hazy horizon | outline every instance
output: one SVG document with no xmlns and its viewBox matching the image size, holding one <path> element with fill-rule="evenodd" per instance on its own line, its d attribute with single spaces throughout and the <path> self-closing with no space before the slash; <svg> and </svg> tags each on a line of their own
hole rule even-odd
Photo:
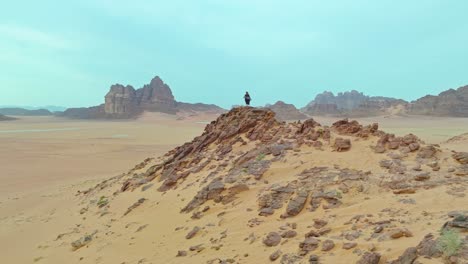
<svg viewBox="0 0 468 264">
<path fill-rule="evenodd" d="M 115 83 L 128 84 L 138 89 L 158 75 L 169 85 L 178 101 L 216 104 L 226 108 L 242 103 L 242 95 L 247 89 L 252 96 L 254 105 L 263 105 L 281 100 L 302 107 L 324 90 L 335 93 L 356 90 L 368 95 L 393 97 L 411 101 L 429 94 L 436 95 L 445 90 L 468 84 L 466 72 L 468 55 L 468 23 L 464 18 L 468 2 L 460 0 L 402 1 L 315 1 L 295 0 L 285 4 L 278 1 L 222 1 L 206 0 L 194 2 L 179 1 L 133 1 L 85 0 L 77 2 L 48 1 L 34 2 L 18 1 L 5 3 L 0 11 L 0 63 L 2 90 L 0 105 L 56 105 L 68 107 L 84 107 L 101 104 L 110 86 Z"/>
</svg>

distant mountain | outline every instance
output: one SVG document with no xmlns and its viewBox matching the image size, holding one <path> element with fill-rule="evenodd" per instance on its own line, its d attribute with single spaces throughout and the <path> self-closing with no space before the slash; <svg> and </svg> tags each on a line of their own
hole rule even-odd
<svg viewBox="0 0 468 264">
<path fill-rule="evenodd" d="M 61 112 L 66 110 L 68 108 L 61 106 L 48 105 L 44 106 L 27 106 L 9 105 L 0 105 L 0 108 L 20 108 L 28 110 L 34 110 L 45 109 L 50 111 L 51 112 Z"/>
<path fill-rule="evenodd" d="M 3 115 L 0 114 L 0 121 L 5 121 L 16 120 L 16 118 L 14 118 Z"/>
<path fill-rule="evenodd" d="M 421 115 L 445 116 L 460 117 L 468 117 L 468 85 L 455 89 L 450 89 L 441 93 L 436 96 L 431 95 L 427 95 L 415 101 L 411 102 L 408 108 L 408 113 L 412 114 Z"/>
<path fill-rule="evenodd" d="M 371 116 L 388 114 L 389 110 L 399 106 L 406 106 L 408 103 L 404 100 L 387 97 L 375 96 L 373 97 L 365 95 L 361 92 L 354 90 L 347 92 L 339 93 L 335 96 L 332 92 L 326 91 L 316 96 L 314 100 L 301 109 L 304 113 L 312 115 L 351 116 L 349 117 Z"/>
<path fill-rule="evenodd" d="M 4 115 L 21 116 L 48 116 L 53 115 L 50 111 L 46 109 L 30 110 L 22 108 L 0 108 L 0 114 Z"/>
<path fill-rule="evenodd" d="M 135 118 L 144 111 L 165 113 L 170 114 L 176 114 L 179 112 L 200 112 L 221 113 L 225 110 L 215 105 L 204 104 L 200 103 L 195 104 L 179 102 L 176 101 L 169 86 L 162 81 L 157 75 L 149 84 L 145 85 L 141 88 L 136 90 L 130 85 L 124 86 L 120 84 L 116 84 L 111 86 L 109 91 L 106 95 L 104 104 L 97 106 L 86 108 L 69 108 L 59 115 L 71 118 L 98 119 L 111 119 L 115 118 L 120 119 Z"/>
<path fill-rule="evenodd" d="M 293 120 L 299 120 L 306 119 L 309 117 L 303 113 L 300 112 L 293 104 L 289 104 L 282 102 L 284 101 L 279 101 L 274 104 L 265 106 L 265 108 L 267 108 L 275 112 L 276 116 L 277 119 L 282 121 Z"/>
</svg>

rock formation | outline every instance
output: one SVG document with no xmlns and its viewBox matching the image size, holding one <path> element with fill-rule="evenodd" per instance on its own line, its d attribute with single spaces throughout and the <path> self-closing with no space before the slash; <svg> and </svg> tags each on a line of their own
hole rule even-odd
<svg viewBox="0 0 468 264">
<path fill-rule="evenodd" d="M 396 136 L 380 130 L 378 124 L 364 125 L 349 119 L 339 120 L 328 128 L 311 119 L 301 122 L 287 123 L 278 121 L 273 110 L 239 107 L 221 115 L 207 126 L 201 135 L 158 158 L 148 158 L 127 172 L 104 181 L 77 194 L 79 205 L 88 209 L 82 210 L 73 225 L 67 239 L 57 238 L 52 248 L 71 249 L 88 254 L 99 251 L 103 261 L 102 245 L 110 246 L 109 241 L 123 247 L 133 247 L 142 252 L 145 244 L 152 243 L 151 251 L 138 257 L 142 262 L 167 263 L 199 263 L 265 263 L 278 260 L 283 263 L 379 263 L 392 260 L 396 263 L 410 263 L 428 256 L 440 261 L 450 252 L 450 258 L 465 264 L 468 257 L 466 251 L 468 240 L 462 237 L 459 248 L 442 253 L 438 246 L 457 235 L 440 233 L 441 228 L 465 233 L 468 228 L 467 212 L 457 210 L 466 205 L 468 153 L 464 152 L 451 152 L 434 145 L 425 144 L 415 135 Z M 87 234 L 93 234 L 97 234 L 83 243 L 74 243 Z M 409 244 L 408 248 L 392 246 L 400 242 Z M 435 235 L 425 237 L 422 242 L 417 244 L 430 231 Z M 436 209 L 430 208 L 435 204 L 443 204 Z"/>
<path fill-rule="evenodd" d="M 110 91 L 106 94 L 105 99 L 104 109 L 105 113 L 112 114 L 120 114 L 133 113 L 137 111 L 137 106 L 138 106 L 135 89 L 129 85 L 125 87 L 119 84 L 111 85 Z"/>
<path fill-rule="evenodd" d="M 275 112 L 277 120 L 283 120 L 281 121 L 293 120 L 297 121 L 298 120 L 303 120 L 308 118 L 308 116 L 302 113 L 292 104 L 287 104 L 282 101 L 279 101 L 275 103 L 276 104 L 266 106 L 265 108 L 267 108 Z"/>
<path fill-rule="evenodd" d="M 158 112 L 170 114 L 176 114 L 179 112 L 187 112 L 196 113 L 200 112 L 219 113 L 225 112 L 219 106 L 199 103 L 194 104 L 179 102 L 176 101 L 169 86 L 162 81 L 157 75 L 149 84 L 145 85 L 141 88 L 136 90 L 130 85 L 124 86 L 120 84 L 111 85 L 109 92 L 105 95 L 105 103 L 101 105 L 87 108 L 70 108 L 59 115 L 71 118 L 79 118 L 90 119 L 99 118 L 103 119 L 108 118 L 122 118 L 120 119 L 135 118 L 144 111 L 153 112 Z"/>
<path fill-rule="evenodd" d="M 44 109 L 30 110 L 22 108 L 0 108 L 0 114 L 4 115 L 19 116 L 48 116 L 53 114 L 49 111 L 50 110 Z"/>
<path fill-rule="evenodd" d="M 425 96 L 417 100 L 412 102 L 409 106 L 409 113 L 419 115 L 447 116 L 458 117 L 468 117 L 468 86 L 464 86 L 457 89 L 451 89 L 443 92 L 436 96 L 430 95 Z"/>
<path fill-rule="evenodd" d="M 332 92 L 327 91 L 317 95 L 317 97 L 301 110 L 307 114 L 314 115 L 348 116 L 369 116 L 380 115 L 388 113 L 388 109 L 400 105 L 405 105 L 408 103 L 403 100 L 385 97 L 376 96 L 374 97 L 367 96 L 360 92 L 353 90 L 349 92 L 339 93 L 335 96 Z"/>
</svg>

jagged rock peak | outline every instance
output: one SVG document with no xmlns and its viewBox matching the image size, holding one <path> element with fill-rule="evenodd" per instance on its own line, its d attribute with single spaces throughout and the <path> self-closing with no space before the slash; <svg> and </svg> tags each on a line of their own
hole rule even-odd
<svg viewBox="0 0 468 264">
<path fill-rule="evenodd" d="M 288 104 L 282 101 L 277 101 L 275 104 L 271 105 L 267 105 L 266 108 L 270 109 L 276 113 L 277 119 L 282 120 L 300 120 L 307 119 L 307 115 L 306 115 L 302 113 L 292 104 Z"/>
</svg>

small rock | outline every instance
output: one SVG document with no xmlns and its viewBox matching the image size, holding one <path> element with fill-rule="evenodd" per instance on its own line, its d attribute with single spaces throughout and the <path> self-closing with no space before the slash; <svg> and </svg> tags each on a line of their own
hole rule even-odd
<svg viewBox="0 0 468 264">
<path fill-rule="evenodd" d="M 355 263 L 357 264 L 378 264 L 380 260 L 381 256 L 380 254 L 373 252 L 365 252 L 362 257 Z"/>
<path fill-rule="evenodd" d="M 283 232 L 281 235 L 282 238 L 292 238 L 296 236 L 297 234 L 297 232 L 293 230 L 290 230 Z"/>
<path fill-rule="evenodd" d="M 414 180 L 419 181 L 424 181 L 430 179 L 430 174 L 427 172 L 423 173 L 421 173 L 417 175 L 414 176 Z"/>
<path fill-rule="evenodd" d="M 325 240 L 322 244 L 322 249 L 320 250 L 325 251 L 329 251 L 335 247 L 335 245 L 333 241 L 331 240 Z"/>
<path fill-rule="evenodd" d="M 197 226 L 195 226 L 186 236 L 185 238 L 187 239 L 191 239 L 192 238 L 199 232 L 200 228 Z"/>
<path fill-rule="evenodd" d="M 187 256 L 187 251 L 181 250 L 179 250 L 176 256 L 177 257 L 182 257 Z"/>
<path fill-rule="evenodd" d="M 281 242 L 281 236 L 276 232 L 271 232 L 264 238 L 263 242 L 265 245 L 269 247 L 276 246 Z"/>
<path fill-rule="evenodd" d="M 344 243 L 342 248 L 348 250 L 353 248 L 357 246 L 357 243 L 355 242 L 346 242 Z"/>
<path fill-rule="evenodd" d="M 201 251 L 205 249 L 203 246 L 203 244 L 199 244 L 199 245 L 192 246 L 188 249 L 191 251 L 201 252 Z"/>
<path fill-rule="evenodd" d="M 282 255 L 282 251 L 281 250 L 277 250 L 269 256 L 269 258 L 271 261 L 275 261 L 276 260 Z"/>
<path fill-rule="evenodd" d="M 314 222 L 314 227 L 318 229 L 322 228 L 323 227 L 329 223 L 325 220 L 319 219 L 315 219 L 313 220 Z"/>
<path fill-rule="evenodd" d="M 394 239 L 397 239 L 403 237 L 412 237 L 413 235 L 408 229 L 404 228 L 397 228 L 393 230 L 392 229 L 389 233 L 389 236 Z"/>
<path fill-rule="evenodd" d="M 417 250 L 415 247 L 411 247 L 407 249 L 406 249 L 404 253 L 396 260 L 392 261 L 390 264 L 413 264 L 415 259 L 418 257 Z"/>
</svg>

